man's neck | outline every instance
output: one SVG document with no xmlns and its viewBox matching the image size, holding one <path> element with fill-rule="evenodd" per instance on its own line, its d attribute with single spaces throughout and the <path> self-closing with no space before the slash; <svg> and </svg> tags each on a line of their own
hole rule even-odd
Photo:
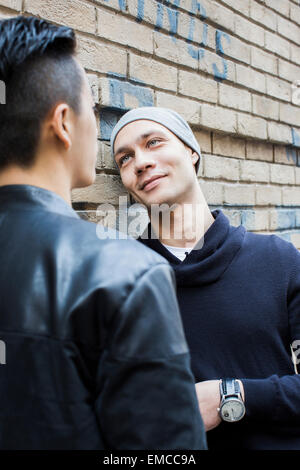
<svg viewBox="0 0 300 470">
<path fill-rule="evenodd" d="M 149 214 L 152 226 L 161 243 L 171 246 L 178 247 L 194 247 L 203 237 L 206 232 L 213 223 L 214 219 L 207 204 L 200 188 L 189 202 L 183 202 L 179 204 L 171 206 L 171 210 L 157 213 L 151 211 Z"/>
<path fill-rule="evenodd" d="M 0 186 L 13 185 L 30 185 L 34 186 L 51 191 L 55 193 L 61 197 L 71 206 L 71 193 L 65 181 L 60 180 L 58 174 L 54 171 L 50 175 L 48 171 L 46 176 L 44 171 L 40 171 L 23 169 L 17 166 L 13 166 L 0 171 Z"/>
</svg>

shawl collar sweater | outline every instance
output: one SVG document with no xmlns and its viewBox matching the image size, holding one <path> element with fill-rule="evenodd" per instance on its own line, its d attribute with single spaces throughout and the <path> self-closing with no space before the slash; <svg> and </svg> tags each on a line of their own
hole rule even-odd
<svg viewBox="0 0 300 470">
<path fill-rule="evenodd" d="M 174 256 L 156 239 L 140 239 L 140 241 L 166 258 L 174 269 L 177 283 L 177 294 L 187 341 L 190 349 L 192 368 L 196 382 L 227 377 L 242 379 L 245 392 L 246 415 L 239 423 L 222 423 L 215 429 L 207 433 L 209 449 L 239 448 L 244 449 L 300 449 L 300 377 L 297 372 L 295 363 L 300 362 L 300 254 L 293 245 L 274 235 L 261 235 L 247 232 L 244 227 L 232 227 L 222 211 L 214 211 L 215 220 L 205 234 L 203 248 L 192 250 L 183 262 Z M 298 344 L 295 361 L 291 360 L 291 346 Z M 148 234 L 152 230 L 149 223 Z"/>
</svg>

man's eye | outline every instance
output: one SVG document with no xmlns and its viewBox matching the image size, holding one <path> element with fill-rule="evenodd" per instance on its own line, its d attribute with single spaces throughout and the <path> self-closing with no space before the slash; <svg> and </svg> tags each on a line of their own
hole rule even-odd
<svg viewBox="0 0 300 470">
<path fill-rule="evenodd" d="M 159 142 L 161 142 L 157 139 L 153 139 L 149 141 L 147 145 L 150 146 L 154 145 Z"/>
<path fill-rule="evenodd" d="M 130 157 L 130 155 L 128 154 L 124 155 L 119 159 L 119 166 L 122 166 Z"/>
</svg>

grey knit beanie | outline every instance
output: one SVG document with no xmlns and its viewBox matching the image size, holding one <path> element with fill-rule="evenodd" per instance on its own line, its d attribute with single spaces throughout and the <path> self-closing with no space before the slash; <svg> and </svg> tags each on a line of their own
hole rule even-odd
<svg viewBox="0 0 300 470">
<path fill-rule="evenodd" d="M 199 167 L 201 155 L 200 147 L 188 123 L 176 112 L 167 108 L 155 107 L 142 107 L 133 109 L 124 114 L 113 129 L 110 140 L 112 157 L 114 158 L 114 143 L 117 135 L 123 127 L 132 122 L 139 120 L 148 120 L 156 122 L 162 125 L 168 129 L 182 141 L 199 155 L 199 158 L 195 166 L 197 173 Z"/>
</svg>

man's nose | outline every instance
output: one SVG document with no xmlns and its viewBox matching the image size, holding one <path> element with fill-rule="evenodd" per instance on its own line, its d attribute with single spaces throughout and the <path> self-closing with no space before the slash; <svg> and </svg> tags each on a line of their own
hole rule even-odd
<svg viewBox="0 0 300 470">
<path fill-rule="evenodd" d="M 142 173 L 145 169 L 150 168 L 155 166 L 155 161 L 151 155 L 147 152 L 141 151 L 142 150 L 137 150 L 135 154 L 135 170 L 137 174 L 138 174 Z"/>
</svg>

